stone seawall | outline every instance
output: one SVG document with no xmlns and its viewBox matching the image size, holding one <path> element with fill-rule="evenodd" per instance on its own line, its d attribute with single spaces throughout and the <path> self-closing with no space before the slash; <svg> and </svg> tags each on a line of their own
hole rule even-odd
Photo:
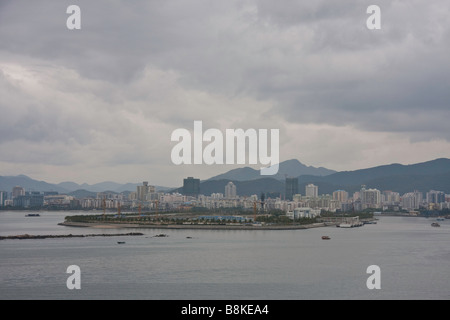
<svg viewBox="0 0 450 320">
<path fill-rule="evenodd" d="M 145 234 L 141 233 L 127 233 L 125 234 L 90 234 L 82 235 L 84 234 L 78 235 L 69 234 L 65 235 L 32 235 L 26 234 L 20 235 L 4 236 L 0 236 L 0 240 L 7 240 L 16 239 L 20 240 L 35 239 L 59 238 L 74 238 L 95 237 L 105 237 L 126 236 L 141 236 Z"/>
</svg>

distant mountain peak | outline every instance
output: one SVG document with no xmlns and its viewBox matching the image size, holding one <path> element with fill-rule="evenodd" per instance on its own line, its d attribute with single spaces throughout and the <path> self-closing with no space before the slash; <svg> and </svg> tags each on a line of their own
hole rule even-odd
<svg viewBox="0 0 450 320">
<path fill-rule="evenodd" d="M 279 166 L 279 170 L 277 174 L 269 177 L 279 180 L 283 180 L 287 177 L 297 177 L 302 175 L 323 176 L 329 175 L 335 173 L 336 171 L 321 167 L 319 168 L 314 167 L 305 165 L 297 159 L 292 159 L 281 162 Z M 213 177 L 207 180 L 219 180 L 226 179 L 230 180 L 239 181 L 254 180 L 262 178 L 260 171 L 249 167 L 240 168 L 234 169 L 219 175 Z"/>
</svg>

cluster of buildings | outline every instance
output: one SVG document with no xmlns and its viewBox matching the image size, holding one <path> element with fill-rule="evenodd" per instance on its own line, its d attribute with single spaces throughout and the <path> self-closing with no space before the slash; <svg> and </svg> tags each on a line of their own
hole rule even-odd
<svg viewBox="0 0 450 320">
<path fill-rule="evenodd" d="M 329 211 L 361 211 L 367 209 L 378 209 L 381 211 L 400 211 L 402 210 L 411 211 L 423 209 L 428 210 L 439 210 L 450 209 L 450 196 L 441 191 L 431 190 L 425 193 L 417 191 L 411 192 L 401 195 L 400 193 L 392 191 L 382 191 L 372 188 L 368 188 L 364 185 L 357 191 L 350 195 L 346 190 L 336 190 L 331 194 L 319 195 L 318 186 L 310 184 L 305 187 L 305 197 L 298 193 L 298 178 L 286 178 L 286 205 L 288 211 L 294 211 L 295 208 L 302 207 L 307 207 Z"/>
<path fill-rule="evenodd" d="M 322 210 L 331 212 L 344 211 L 361 211 L 369 208 L 384 211 L 398 211 L 405 210 L 414 212 L 421 209 L 432 210 L 439 210 L 450 209 L 450 196 L 441 191 L 430 190 L 426 193 L 415 191 L 401 195 L 397 192 L 389 191 L 382 191 L 364 186 L 358 191 L 351 194 L 344 190 L 337 190 L 330 194 L 319 194 L 319 187 L 313 184 L 306 185 L 303 195 L 299 190 L 298 178 L 285 178 L 285 194 L 276 196 L 253 195 L 247 196 L 238 196 L 237 187 L 233 182 L 228 182 L 224 188 L 224 193 L 213 193 L 209 195 L 200 194 L 200 180 L 192 177 L 184 179 L 182 189 L 177 192 L 166 193 L 157 191 L 155 187 L 145 182 L 137 187 L 135 192 L 117 193 L 109 192 L 97 193 L 96 197 L 89 197 L 77 199 L 72 196 L 59 194 L 55 192 L 28 192 L 23 188 L 18 186 L 13 188 L 11 193 L 0 191 L 0 207 L 6 206 L 28 208 L 51 206 L 58 208 L 77 209 L 115 209 L 124 208 L 168 211 L 169 210 L 185 210 L 193 207 L 209 209 L 234 208 L 263 211 L 278 210 L 284 211 L 290 218 L 311 217 L 318 216 Z"/>
<path fill-rule="evenodd" d="M 380 209 L 384 211 L 397 211 L 404 210 L 408 211 L 423 210 L 439 210 L 450 209 L 450 196 L 441 191 L 431 190 L 425 193 L 417 191 L 410 192 L 401 195 L 397 192 L 391 191 L 380 191 L 376 189 L 367 189 L 363 186 L 362 190 L 354 193 L 352 198 L 347 201 L 347 204 L 353 205 L 356 210 L 371 208 Z"/>
<path fill-rule="evenodd" d="M 48 192 L 26 191 L 23 187 L 17 186 L 13 188 L 11 193 L 4 191 L 0 191 L 0 207 L 34 208 L 40 208 L 44 206 L 60 206 L 75 207 L 78 203 L 74 197 L 66 195 L 61 195 L 56 192 Z"/>
</svg>

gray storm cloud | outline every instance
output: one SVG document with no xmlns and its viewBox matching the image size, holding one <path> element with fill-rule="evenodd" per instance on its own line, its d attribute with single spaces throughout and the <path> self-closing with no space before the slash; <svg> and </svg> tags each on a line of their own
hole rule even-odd
<svg viewBox="0 0 450 320">
<path fill-rule="evenodd" d="M 448 127 L 450 92 L 450 65 L 448 57 L 450 42 L 450 4 L 447 0 L 425 1 L 377 1 L 382 13 L 382 30 L 373 31 L 366 29 L 367 7 L 373 2 L 352 0 L 334 1 L 285 1 L 281 3 L 267 0 L 213 1 L 200 0 L 182 1 L 77 1 L 82 13 L 82 29 L 70 32 L 65 26 L 69 1 L 1 1 L 0 10 L 0 80 L 1 143 L 16 140 L 69 146 L 96 154 L 105 164 L 134 162 L 125 155 L 149 148 L 141 159 L 150 163 L 156 153 L 162 163 L 168 142 L 158 141 L 157 137 L 168 136 L 174 128 L 192 126 L 193 120 L 202 120 L 211 127 L 291 127 L 295 125 L 320 125 L 352 128 L 361 132 L 398 133 L 412 141 L 450 140 Z"/>
</svg>

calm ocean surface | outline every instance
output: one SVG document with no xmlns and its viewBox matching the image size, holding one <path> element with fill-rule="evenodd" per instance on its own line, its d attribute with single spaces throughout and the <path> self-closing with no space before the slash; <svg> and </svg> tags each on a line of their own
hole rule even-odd
<svg viewBox="0 0 450 320">
<path fill-rule="evenodd" d="M 0 212 L 0 235 L 37 234 L 89 234 L 143 232 L 144 236 L 74 238 L 31 240 L 0 240 L 0 299 L 83 299 L 220 300 L 253 300 L 382 299 L 450 299 L 450 220 L 440 222 L 441 228 L 430 227 L 434 219 L 399 217 L 380 217 L 378 224 L 349 229 L 330 227 L 305 230 L 273 231 L 239 231 L 75 228 L 58 226 L 65 216 L 76 212 L 41 212 L 41 217 L 25 217 L 26 212 Z M 81 290 L 70 290 L 66 288 L 67 268 L 71 265 L 78 265 L 81 270 Z M 369 265 L 378 265 L 381 270 L 381 290 L 369 290 L 365 284 L 369 276 L 366 272 Z M 165 233 L 170 237 L 154 238 L 158 233 Z M 323 241 L 321 235 L 330 235 L 331 240 Z M 125 240 L 125 245 L 116 243 Z"/>
</svg>

